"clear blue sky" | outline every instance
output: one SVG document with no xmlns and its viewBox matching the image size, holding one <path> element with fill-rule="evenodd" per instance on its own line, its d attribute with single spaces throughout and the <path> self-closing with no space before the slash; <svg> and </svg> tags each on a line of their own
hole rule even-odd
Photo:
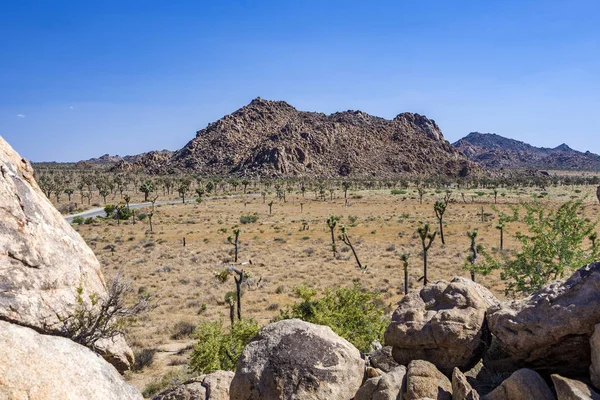
<svg viewBox="0 0 600 400">
<path fill-rule="evenodd" d="M 25 157 L 34 161 L 83 159 L 107 153 L 125 155 L 151 150 L 180 148 L 208 123 L 236 110 L 257 96 L 274 100 L 285 100 L 300 110 L 331 112 L 353 108 L 390 119 L 404 111 L 418 112 L 436 120 L 449 141 L 455 141 L 472 131 L 491 132 L 551 148 L 564 142 L 577 149 L 600 153 L 600 1 L 507 0 L 307 1 L 280 0 L 268 1 L 152 1 L 152 0 L 3 1 L 0 10 L 0 134 Z"/>
</svg>

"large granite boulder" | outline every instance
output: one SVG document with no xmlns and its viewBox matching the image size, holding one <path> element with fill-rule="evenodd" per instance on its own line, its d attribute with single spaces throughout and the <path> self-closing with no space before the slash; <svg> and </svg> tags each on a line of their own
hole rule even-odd
<svg viewBox="0 0 600 400">
<path fill-rule="evenodd" d="M 6 322 L 0 320 L 0 399 L 29 400 L 46 400 L 50 399 L 73 400 L 105 400 L 109 399 L 130 400 L 142 400 L 142 395 L 134 388 L 126 383 L 116 369 L 101 357 L 87 348 L 65 338 L 40 334 L 29 328 Z"/>
<path fill-rule="evenodd" d="M 534 371 L 529 369 L 520 369 L 514 373 L 490 393 L 483 398 L 486 400 L 556 400 L 550 389 L 542 377 Z"/>
<path fill-rule="evenodd" d="M 436 400 L 452 400 L 452 385 L 449 379 L 435 367 L 435 365 L 427 361 L 419 360 L 415 360 L 408 363 L 406 382 L 406 391 L 404 395 L 404 400 L 416 400 L 426 398 L 430 398 Z"/>
<path fill-rule="evenodd" d="M 234 375 L 232 371 L 217 371 L 210 374 L 196 377 L 161 393 L 155 396 L 152 400 L 229 400 L 230 385 Z"/>
<path fill-rule="evenodd" d="M 590 345 L 589 338 L 593 334 L 595 325 L 600 322 L 600 263 L 592 263 L 578 270 L 570 278 L 549 284 L 536 293 L 522 300 L 508 301 L 492 307 L 488 311 L 487 319 L 489 327 L 501 349 L 520 365 L 545 373 L 557 373 L 568 376 L 573 376 L 587 373 L 590 365 Z"/>
<path fill-rule="evenodd" d="M 591 361 L 589 372 L 590 378 L 593 384 L 596 388 L 600 388 L 600 324 L 595 325 L 593 334 L 590 339 Z"/>
<path fill-rule="evenodd" d="M 587 385 L 585 383 L 575 380 L 566 378 L 556 374 L 551 375 L 555 390 L 556 391 L 558 400 L 600 400 L 600 395 Z"/>
<path fill-rule="evenodd" d="M 386 374 L 369 379 L 364 383 L 355 395 L 354 400 L 402 400 L 402 396 L 405 391 L 406 367 L 402 366 L 398 366 Z"/>
<path fill-rule="evenodd" d="M 359 351 L 351 344 L 337 335 L 328 327 L 312 324 L 296 319 L 291 319 L 273 323 L 261 329 L 259 333 L 245 348 L 238 362 L 236 372 L 230 388 L 230 396 L 232 400 L 265 400 L 286 399 L 305 400 L 332 399 L 347 400 L 352 399 L 362 383 L 365 369 L 365 363 Z"/>
<path fill-rule="evenodd" d="M 106 286 L 100 269 L 100 265 L 94 254 L 77 232 L 73 230 L 40 189 L 35 181 L 31 165 L 23 159 L 0 136 L 0 319 L 29 327 L 41 332 L 57 333 L 61 326 L 61 319 L 71 314 L 77 304 L 77 288 L 81 286 L 85 300 L 90 294 L 106 295 Z M 103 348 L 108 358 L 116 357 L 130 366 L 132 351 L 120 340 L 114 349 L 109 343 Z"/>
<path fill-rule="evenodd" d="M 472 388 L 466 377 L 458 368 L 454 368 L 451 381 L 452 385 L 452 400 L 479 400 L 480 396 L 476 390 Z"/>
<path fill-rule="evenodd" d="M 474 366 L 482 356 L 490 340 L 485 319 L 486 310 L 491 306 L 498 304 L 498 300 L 484 287 L 470 280 L 455 277 L 450 283 L 439 281 L 426 286 L 417 292 L 410 293 L 403 298 L 392 316 L 392 321 L 385 333 L 385 343 L 393 347 L 392 355 L 399 364 L 406 365 L 413 360 L 428 360 L 449 377 L 454 367 L 467 370 Z"/>
</svg>

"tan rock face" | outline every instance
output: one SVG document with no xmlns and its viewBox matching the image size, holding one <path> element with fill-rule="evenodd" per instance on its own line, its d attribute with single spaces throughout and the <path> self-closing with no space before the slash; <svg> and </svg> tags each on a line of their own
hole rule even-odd
<svg viewBox="0 0 600 400">
<path fill-rule="evenodd" d="M 467 371 L 477 363 L 490 339 L 485 326 L 485 315 L 487 308 L 499 302 L 488 290 L 474 282 L 463 278 L 455 278 L 449 283 L 442 281 L 436 282 L 404 297 L 393 314 L 391 323 L 385 333 L 385 343 L 393 347 L 393 357 L 400 364 L 405 365 L 414 360 L 428 360 L 443 372 L 449 376 L 455 366 Z"/>
<path fill-rule="evenodd" d="M 130 400 L 142 400 L 141 394 L 133 387 L 125 383 L 115 368 L 90 350 L 65 338 L 38 334 L 32 329 L 0 321 L 0 399 L 23 400 L 105 400 L 109 399 Z"/>
<path fill-rule="evenodd" d="M 484 400 L 554 400 L 555 398 L 550 389 L 542 377 L 534 371 L 529 369 L 520 369 L 514 373 L 508 378 L 501 383 L 502 384 L 484 397 Z"/>
<path fill-rule="evenodd" d="M 90 294 L 106 295 L 106 286 L 96 257 L 78 233 L 74 231 L 49 201 L 39 188 L 33 177 L 33 171 L 29 163 L 23 159 L 0 136 L 0 319 L 33 328 L 39 331 L 53 333 L 61 327 L 60 319 L 70 314 L 76 306 L 76 288 L 82 286 L 85 299 Z M 133 356 L 131 351 L 122 340 L 118 347 L 105 346 L 106 353 L 126 361 Z"/>
<path fill-rule="evenodd" d="M 453 400 L 479 400 L 480 398 L 479 394 L 473 389 L 467 380 L 466 376 L 457 368 L 454 368 L 452 375 L 452 388 Z"/>
<path fill-rule="evenodd" d="M 600 322 L 600 263 L 593 263 L 578 270 L 568 279 L 552 283 L 526 299 L 507 302 L 490 308 L 487 319 L 491 331 L 498 341 L 502 349 L 508 353 L 521 364 L 537 371 L 569 375 L 586 374 L 590 363 L 590 349 L 589 338 L 594 331 L 595 325 Z"/>
<path fill-rule="evenodd" d="M 600 395 L 584 383 L 576 380 L 566 378 L 554 373 L 551 377 L 556 391 L 558 400 L 600 400 Z"/>
<path fill-rule="evenodd" d="M 406 392 L 404 395 L 404 400 L 415 400 L 425 398 L 429 398 L 439 400 L 452 400 L 452 385 L 448 378 L 442 373 L 430 362 L 421 360 L 410 361 L 407 369 Z"/>
<path fill-rule="evenodd" d="M 230 396 L 232 400 L 271 400 L 280 399 L 311 400 L 327 400 L 331 399 L 348 400 L 353 398 L 363 381 L 365 365 L 358 350 L 351 344 L 337 335 L 328 327 L 312 324 L 296 319 L 290 319 L 267 325 L 259 333 L 245 348 L 238 362 L 236 372 L 230 388 Z"/>
<path fill-rule="evenodd" d="M 401 400 L 402 396 L 405 391 L 405 384 L 406 368 L 403 366 L 398 366 L 390 371 L 389 373 L 369 379 L 364 383 L 355 395 L 354 400 Z"/>
<path fill-rule="evenodd" d="M 234 376 L 234 373 L 230 371 L 217 371 L 207 375 L 199 376 L 173 388 L 159 394 L 152 400 L 229 400 L 230 396 L 230 386 Z"/>
</svg>

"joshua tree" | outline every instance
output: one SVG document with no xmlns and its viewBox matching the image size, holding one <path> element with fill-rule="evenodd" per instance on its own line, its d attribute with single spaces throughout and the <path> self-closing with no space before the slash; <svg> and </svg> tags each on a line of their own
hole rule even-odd
<svg viewBox="0 0 600 400">
<path fill-rule="evenodd" d="M 334 230 L 339 220 L 339 218 L 334 216 L 330 216 L 326 221 L 331 233 L 332 245 L 331 243 L 332 248 L 333 256 L 336 257 L 337 253 Z"/>
<path fill-rule="evenodd" d="M 75 191 L 71 188 L 66 188 L 64 191 L 65 194 L 67 194 L 68 198 L 69 203 L 71 201 L 71 197 L 74 192 Z"/>
<path fill-rule="evenodd" d="M 497 188 L 493 188 L 494 202 L 494 204 L 497 204 L 498 189 Z"/>
<path fill-rule="evenodd" d="M 344 181 L 342 182 L 342 186 L 344 193 L 344 197 L 346 200 L 347 196 L 347 192 L 350 187 L 351 187 L 351 183 L 348 181 Z"/>
<path fill-rule="evenodd" d="M 244 193 L 245 195 L 247 192 L 247 187 L 250 183 L 251 182 L 247 179 L 242 179 L 241 183 L 243 187 Z"/>
<path fill-rule="evenodd" d="M 347 229 L 345 225 L 341 225 L 340 228 L 342 233 L 339 237 L 340 240 L 348 246 L 349 246 L 354 256 L 358 266 L 360 270 L 365 271 L 367 268 L 366 264 L 364 267 L 363 267 L 358 257 L 354 247 L 351 242 L 349 238 L 347 233 Z"/>
<path fill-rule="evenodd" d="M 443 216 L 445 212 L 448 204 L 442 201 L 437 201 L 434 205 L 434 210 L 439 223 L 440 233 L 440 237 L 443 245 L 445 243 L 443 231 Z"/>
<path fill-rule="evenodd" d="M 300 202 L 302 203 L 298 203 L 300 204 L 301 213 L 303 213 L 303 207 L 304 203 Z"/>
<path fill-rule="evenodd" d="M 195 191 L 198 197 L 197 196 L 197 201 L 200 202 L 202 201 L 202 196 L 203 196 L 205 192 L 203 187 L 199 187 L 195 189 Z"/>
<path fill-rule="evenodd" d="M 423 195 L 424 197 L 425 192 L 424 188 L 420 187 L 417 188 L 417 189 L 419 197 L 420 204 L 422 204 L 423 200 Z"/>
<path fill-rule="evenodd" d="M 467 262 L 470 263 L 470 272 L 472 281 L 475 281 L 475 265 L 477 261 L 478 256 L 478 252 L 482 250 L 481 245 L 476 245 L 477 230 L 471 232 L 467 232 L 467 236 L 469 237 L 471 241 L 469 250 L 472 252 L 467 257 Z"/>
<path fill-rule="evenodd" d="M 103 198 L 104 204 L 106 204 L 106 198 L 110 193 L 108 189 L 106 188 L 101 188 L 99 191 L 99 195 Z"/>
<path fill-rule="evenodd" d="M 269 213 L 271 216 L 272 212 L 272 208 L 273 202 L 272 200 L 267 204 L 269 208 Z"/>
<path fill-rule="evenodd" d="M 153 212 L 151 212 L 147 214 L 148 219 L 149 223 L 149 226 L 150 232 L 153 232 L 153 227 L 152 222 Z"/>
<path fill-rule="evenodd" d="M 211 193 L 213 191 L 214 187 L 214 183 L 211 181 L 210 181 L 205 185 L 206 193 Z"/>
<path fill-rule="evenodd" d="M 225 302 L 229 305 L 229 316 L 231 325 L 233 326 L 235 321 L 235 312 L 236 296 L 236 292 L 230 291 L 225 294 L 225 299 L 224 297 Z"/>
<path fill-rule="evenodd" d="M 182 199 L 182 202 L 185 203 L 185 196 L 189 189 L 191 182 L 189 179 L 184 179 L 179 182 L 179 184 L 177 190 Z"/>
<path fill-rule="evenodd" d="M 407 253 L 403 253 L 401 256 L 401 260 L 403 261 L 404 279 L 404 289 L 405 295 L 408 294 L 408 264 L 409 266 L 408 259 L 409 257 Z"/>
<path fill-rule="evenodd" d="M 503 221 L 499 221 L 498 225 L 496 227 L 500 232 L 500 250 L 503 250 L 503 234 L 504 228 L 505 226 Z"/>
<path fill-rule="evenodd" d="M 158 198 L 158 196 L 155 196 L 154 198 L 150 200 L 152 205 L 152 213 L 153 213 L 155 209 L 155 205 Z"/>
<path fill-rule="evenodd" d="M 223 282 L 225 282 L 229 273 L 233 273 L 236 286 L 236 292 L 237 314 L 238 320 L 241 320 L 241 295 L 242 297 L 241 288 L 241 284 L 246 280 L 247 276 L 244 270 L 240 270 L 234 265 L 229 265 L 224 273 L 217 274 L 217 278 Z M 251 260 L 247 261 L 249 262 L 241 263 L 240 265 L 252 264 Z M 230 319 L 231 317 L 231 308 L 230 309 Z M 231 307 L 231 302 L 229 306 Z"/>
<path fill-rule="evenodd" d="M 227 238 L 228 242 L 234 246 L 234 262 L 238 263 L 238 259 L 239 239 L 240 229 L 238 228 L 233 228 L 233 233 L 234 235 Z"/>
<path fill-rule="evenodd" d="M 150 193 L 154 191 L 154 186 L 152 182 L 153 181 L 147 180 L 140 186 L 139 190 L 143 193 L 144 193 L 144 202 L 148 202 L 148 197 Z"/>
<path fill-rule="evenodd" d="M 417 231 L 422 241 L 423 257 L 424 273 L 423 277 L 425 286 L 428 282 L 427 277 L 427 254 L 435 238 L 437 231 L 430 233 L 430 224 L 426 224 L 418 228 Z"/>
<path fill-rule="evenodd" d="M 129 195 L 128 196 L 127 194 L 123 196 L 123 198 L 126 204 L 127 209 L 129 209 L 129 204 L 131 199 Z"/>
</svg>

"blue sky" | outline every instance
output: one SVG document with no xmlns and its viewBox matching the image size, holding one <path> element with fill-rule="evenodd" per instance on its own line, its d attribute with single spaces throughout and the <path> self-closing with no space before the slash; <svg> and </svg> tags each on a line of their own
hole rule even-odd
<svg viewBox="0 0 600 400">
<path fill-rule="evenodd" d="M 564 142 L 577 149 L 600 153 L 600 2 L 583 0 L 493 1 L 428 0 L 396 1 L 279 0 L 199 1 L 106 0 L 100 1 L 3 1 L 0 10 L 0 134 L 25 157 L 35 161 L 73 161 L 109 153 L 123 155 L 152 150 L 180 148 L 210 122 L 236 110 L 258 96 L 274 100 L 284 100 L 301 110 L 332 112 L 356 108 L 389 119 L 404 111 L 418 112 L 436 120 L 449 141 L 455 141 L 472 131 L 491 132 L 551 148 Z"/>
</svg>

